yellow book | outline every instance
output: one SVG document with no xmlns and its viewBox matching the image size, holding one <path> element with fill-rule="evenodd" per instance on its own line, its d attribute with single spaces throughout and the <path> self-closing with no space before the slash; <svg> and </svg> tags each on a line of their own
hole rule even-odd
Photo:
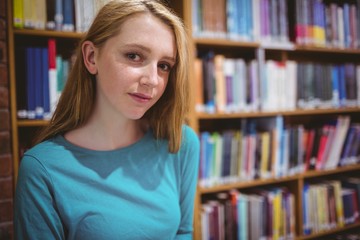
<svg viewBox="0 0 360 240">
<path fill-rule="evenodd" d="M 34 0 L 24 0 L 23 3 L 23 11 L 24 27 L 27 28 L 34 28 L 35 23 L 33 18 L 35 15 L 33 12 L 34 9 L 35 11 L 35 5 Z"/>
<path fill-rule="evenodd" d="M 343 227 L 344 225 L 344 212 L 343 203 L 341 195 L 341 185 L 340 181 L 332 181 L 334 187 L 335 197 L 335 201 L 338 225 L 339 227 Z"/>
<path fill-rule="evenodd" d="M 268 178 L 271 176 L 271 172 L 269 171 L 270 159 L 270 132 L 263 132 L 260 134 L 261 140 L 261 158 L 260 162 L 261 170 L 260 172 L 261 178 Z"/>
<path fill-rule="evenodd" d="M 23 0 L 14 0 L 13 3 L 13 24 L 15 28 L 23 28 L 24 26 L 23 6 Z"/>
<path fill-rule="evenodd" d="M 280 233 L 282 212 L 281 207 L 281 200 L 282 196 L 281 191 L 277 191 L 274 193 L 273 204 L 273 236 L 272 240 L 276 240 L 280 238 Z"/>
<path fill-rule="evenodd" d="M 319 26 L 315 26 L 313 27 L 314 39 L 314 44 L 317 46 L 325 46 L 325 29 Z"/>
<path fill-rule="evenodd" d="M 34 6 L 35 6 L 34 12 L 35 14 L 34 18 L 35 22 L 34 28 L 37 29 L 45 29 L 46 24 L 47 20 L 47 11 L 46 6 L 47 8 L 46 1 L 47 0 L 37 0 L 33 1 L 35 2 Z"/>
</svg>

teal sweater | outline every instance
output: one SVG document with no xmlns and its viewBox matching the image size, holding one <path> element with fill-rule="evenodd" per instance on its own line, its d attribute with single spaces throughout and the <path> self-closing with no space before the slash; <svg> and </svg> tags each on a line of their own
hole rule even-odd
<svg viewBox="0 0 360 240">
<path fill-rule="evenodd" d="M 15 211 L 14 222 L 16 239 L 70 239 L 83 240 L 142 239 L 192 239 L 194 198 L 197 180 L 199 157 L 199 141 L 197 135 L 188 127 L 184 125 L 182 145 L 178 153 L 172 154 L 168 152 L 168 142 L 163 140 L 155 140 L 150 130 L 142 139 L 128 147 L 109 151 L 98 151 L 86 149 L 73 145 L 60 136 L 39 144 L 25 153 L 20 166 L 15 198 Z"/>
</svg>

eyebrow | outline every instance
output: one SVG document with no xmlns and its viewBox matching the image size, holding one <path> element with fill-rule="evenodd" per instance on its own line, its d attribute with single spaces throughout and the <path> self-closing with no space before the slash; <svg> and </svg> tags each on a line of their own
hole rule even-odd
<svg viewBox="0 0 360 240">
<path fill-rule="evenodd" d="M 145 46 L 138 44 L 127 44 L 124 46 L 128 47 L 132 47 L 139 48 L 149 53 L 151 52 L 151 49 Z M 176 63 L 176 59 L 172 57 L 167 56 L 163 57 L 168 60 L 174 62 L 172 63 Z"/>
</svg>

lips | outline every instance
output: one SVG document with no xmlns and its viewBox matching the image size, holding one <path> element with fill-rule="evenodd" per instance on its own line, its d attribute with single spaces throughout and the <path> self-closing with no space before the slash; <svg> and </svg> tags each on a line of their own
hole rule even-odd
<svg viewBox="0 0 360 240">
<path fill-rule="evenodd" d="M 145 94 L 139 93 L 129 93 L 129 94 L 135 101 L 142 102 L 147 102 L 151 100 L 152 99 L 151 96 Z"/>
</svg>

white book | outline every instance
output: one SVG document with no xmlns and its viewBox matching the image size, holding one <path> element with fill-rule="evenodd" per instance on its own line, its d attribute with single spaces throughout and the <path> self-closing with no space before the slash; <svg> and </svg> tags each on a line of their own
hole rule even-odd
<svg viewBox="0 0 360 240">
<path fill-rule="evenodd" d="M 285 84 L 285 110 L 294 110 L 296 109 L 297 89 L 297 65 L 296 61 L 287 61 L 286 63 L 286 67 L 285 72 L 286 70 L 285 77 L 286 75 Z"/>
<path fill-rule="evenodd" d="M 331 169 L 336 168 L 340 160 L 341 153 L 347 133 L 349 128 L 350 122 L 350 117 L 348 116 L 340 116 L 338 117 L 334 136 L 334 140 L 327 159 L 326 160 L 324 167 L 324 169 Z"/>
<path fill-rule="evenodd" d="M 53 113 L 54 113 L 57 103 L 58 98 L 57 89 L 57 69 L 55 68 L 51 69 L 49 69 L 49 90 L 50 108 L 50 112 Z"/>
</svg>

